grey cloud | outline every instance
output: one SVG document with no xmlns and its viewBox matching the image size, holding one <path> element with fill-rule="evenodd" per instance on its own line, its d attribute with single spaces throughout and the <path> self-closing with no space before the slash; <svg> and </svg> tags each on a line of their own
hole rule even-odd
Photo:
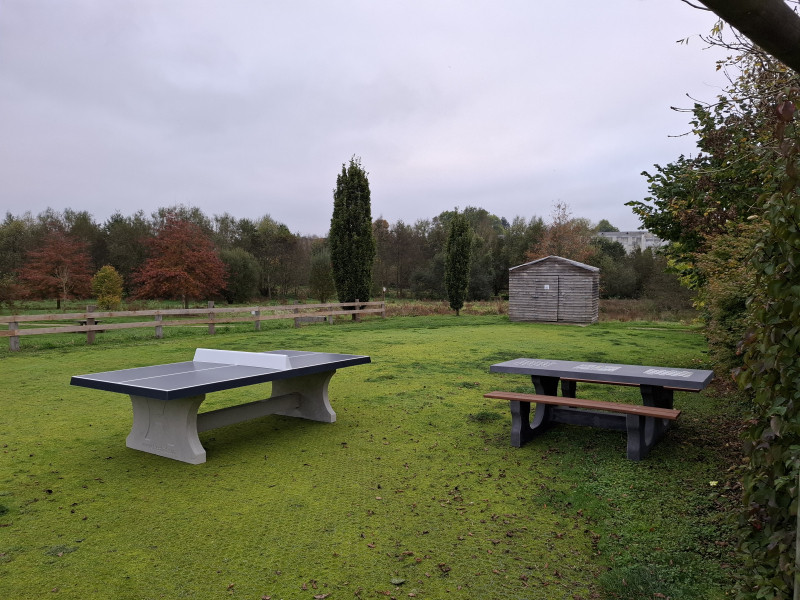
<svg viewBox="0 0 800 600">
<path fill-rule="evenodd" d="M 189 0 L 70 1 L 8 0 L 0 11 L 0 176 L 5 183 L 0 208 L 14 213 L 45 208 L 87 210 L 101 221 L 117 209 L 126 214 L 181 202 L 198 206 L 210 215 L 223 212 L 254 218 L 268 213 L 297 232 L 324 235 L 329 223 L 335 176 L 352 154 L 360 155 L 373 184 L 373 214 L 411 223 L 457 206 L 477 205 L 502 216 L 549 216 L 554 201 L 567 201 L 575 215 L 634 229 L 638 223 L 623 203 L 647 194 L 641 171 L 693 151 L 692 138 L 669 138 L 686 130 L 686 117 L 669 112 L 669 105 L 687 105 L 686 92 L 706 98 L 715 96 L 714 55 L 697 47 L 676 46 L 673 40 L 710 29 L 713 19 L 678 2 L 628 0 L 602 5 L 588 0 L 548 5 L 518 1 L 373 2 L 365 0 L 278 2 Z"/>
</svg>

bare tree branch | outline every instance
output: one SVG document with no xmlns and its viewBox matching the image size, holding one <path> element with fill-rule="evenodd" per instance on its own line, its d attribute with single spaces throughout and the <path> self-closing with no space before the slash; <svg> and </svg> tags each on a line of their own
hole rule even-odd
<svg viewBox="0 0 800 600">
<path fill-rule="evenodd" d="M 711 9 L 701 6 L 694 4 L 688 0 L 680 0 L 692 7 L 699 10 L 710 11 Z"/>
</svg>

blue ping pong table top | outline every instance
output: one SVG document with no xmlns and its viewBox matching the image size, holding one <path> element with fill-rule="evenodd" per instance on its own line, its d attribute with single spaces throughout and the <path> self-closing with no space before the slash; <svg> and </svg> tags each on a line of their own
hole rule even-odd
<svg viewBox="0 0 800 600">
<path fill-rule="evenodd" d="M 164 400 L 171 400 L 282 379 L 333 371 L 339 368 L 370 363 L 370 356 L 290 350 L 276 350 L 263 353 L 289 356 L 291 367 L 287 369 L 197 361 L 189 361 L 73 376 L 69 384 L 100 390 L 130 394 Z"/>
</svg>

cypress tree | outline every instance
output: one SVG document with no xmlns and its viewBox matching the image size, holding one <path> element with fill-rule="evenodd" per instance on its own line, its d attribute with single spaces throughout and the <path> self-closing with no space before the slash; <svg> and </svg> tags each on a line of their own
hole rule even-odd
<svg viewBox="0 0 800 600">
<path fill-rule="evenodd" d="M 339 302 L 352 302 L 357 299 L 367 301 L 370 297 L 372 270 L 376 249 L 372 228 L 370 193 L 368 178 L 357 157 L 352 157 L 348 166 L 342 165 L 342 171 L 337 177 L 329 238 L 330 253 L 335 286 Z"/>
<path fill-rule="evenodd" d="M 467 294 L 469 283 L 472 235 L 472 231 L 469 223 L 463 214 L 456 212 L 450 223 L 450 227 L 445 249 L 445 286 L 450 307 L 459 315 Z"/>
</svg>

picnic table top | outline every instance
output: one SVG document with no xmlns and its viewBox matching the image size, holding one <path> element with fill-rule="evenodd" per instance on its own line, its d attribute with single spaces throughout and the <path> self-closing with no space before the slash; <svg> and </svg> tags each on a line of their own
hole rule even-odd
<svg viewBox="0 0 800 600">
<path fill-rule="evenodd" d="M 371 362 L 369 356 L 290 350 L 276 350 L 265 352 L 242 352 L 218 350 L 197 349 L 194 360 L 181 362 L 73 376 L 70 383 L 77 386 L 141 396 L 164 400 L 170 400 L 282 379 L 332 371 L 337 369 Z"/>
<path fill-rule="evenodd" d="M 489 372 L 521 374 L 544 377 L 555 377 L 564 379 L 585 380 L 593 382 L 635 385 L 647 385 L 695 391 L 703 390 L 713 378 L 713 371 L 707 370 L 652 366 L 647 366 L 592 362 L 569 361 L 533 358 L 518 358 L 512 360 L 492 365 Z"/>
</svg>

